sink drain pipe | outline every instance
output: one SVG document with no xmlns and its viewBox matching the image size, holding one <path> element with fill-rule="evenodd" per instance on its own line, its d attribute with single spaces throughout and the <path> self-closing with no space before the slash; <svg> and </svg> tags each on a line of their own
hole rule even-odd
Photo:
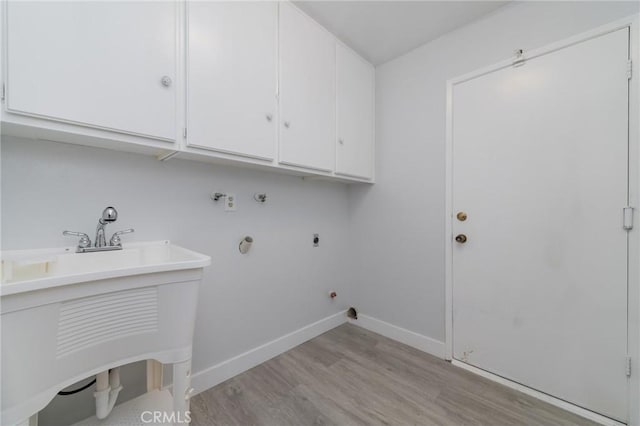
<svg viewBox="0 0 640 426">
<path fill-rule="evenodd" d="M 118 367 L 102 372 L 96 375 L 96 391 L 94 394 L 96 401 L 96 417 L 99 419 L 105 419 L 110 413 L 115 405 L 119 393 L 122 389 L 120 382 L 119 367 Z"/>
</svg>

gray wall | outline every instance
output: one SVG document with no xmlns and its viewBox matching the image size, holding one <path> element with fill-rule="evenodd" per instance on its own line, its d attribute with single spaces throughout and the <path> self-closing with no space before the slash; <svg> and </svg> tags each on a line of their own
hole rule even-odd
<svg viewBox="0 0 640 426">
<path fill-rule="evenodd" d="M 206 269 L 201 287 L 194 340 L 193 369 L 195 373 L 347 308 L 348 262 L 347 258 L 348 190 L 344 184 L 303 180 L 295 177 L 175 159 L 161 163 L 152 157 L 71 145 L 4 137 L 2 141 L 2 250 L 75 245 L 76 240 L 60 235 L 66 229 L 93 233 L 102 208 L 111 204 L 118 209 L 119 219 L 107 232 L 132 227 L 137 232 L 123 237 L 123 241 L 148 241 L 165 239 L 212 257 L 212 265 Z M 73 400 L 57 401 L 41 414 L 42 425 L 60 424 L 94 415 L 92 391 L 88 390 L 74 398 L 74 412 L 67 407 Z M 145 391 L 144 368 L 128 368 L 122 379 L 130 395 Z M 224 212 L 222 202 L 214 203 L 208 195 L 215 191 L 236 192 L 238 211 L 231 213 Z M 238 251 L 238 242 L 247 234 L 255 238 L 250 254 L 243 256 Z M 252 199 L 255 192 L 266 192 L 269 200 L 263 206 Z M 313 233 L 320 233 L 320 247 L 312 248 Z M 328 296 L 330 290 L 338 291 L 338 299 L 332 302 Z"/>
<path fill-rule="evenodd" d="M 479 20 L 378 67 L 376 71 L 376 162 L 376 185 L 372 187 L 355 186 L 350 189 L 350 228 L 353 240 L 359 242 L 358 250 L 354 251 L 355 275 L 352 289 L 354 300 L 360 312 L 439 341 L 444 341 L 445 284 L 444 277 L 446 80 L 511 57 L 516 48 L 533 49 L 638 12 L 638 2 L 514 2 Z"/>
</svg>

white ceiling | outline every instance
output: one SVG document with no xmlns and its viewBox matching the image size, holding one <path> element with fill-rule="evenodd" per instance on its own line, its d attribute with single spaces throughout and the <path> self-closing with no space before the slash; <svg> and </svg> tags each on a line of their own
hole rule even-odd
<svg viewBox="0 0 640 426">
<path fill-rule="evenodd" d="M 295 1 L 296 5 L 338 37 L 339 39 L 376 65 L 380 64 L 403 54 L 454 29 L 462 26 L 504 5 L 508 1 Z"/>
</svg>

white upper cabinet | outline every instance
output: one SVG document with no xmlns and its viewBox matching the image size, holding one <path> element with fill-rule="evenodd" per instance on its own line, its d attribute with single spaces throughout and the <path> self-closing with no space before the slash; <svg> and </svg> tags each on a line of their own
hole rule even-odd
<svg viewBox="0 0 640 426">
<path fill-rule="evenodd" d="M 278 123 L 277 104 L 277 45 L 278 5 L 274 2 L 189 2 L 187 6 L 188 25 L 187 80 L 187 145 L 260 159 L 273 160 L 275 156 Z"/>
<path fill-rule="evenodd" d="M 93 2 L 89 1 L 49 2 L 9 1 L 7 5 L 6 100 L 9 112 L 159 139 L 176 140 L 176 84 L 177 8 L 174 2 Z"/>
<path fill-rule="evenodd" d="M 289 3 L 280 3 L 280 145 L 279 157 L 280 163 L 325 171 L 333 171 L 335 163 L 335 39 L 325 30 Z"/>
<path fill-rule="evenodd" d="M 347 181 L 373 181 L 374 131 L 374 67 L 343 45 L 330 33 L 288 1 L 22 1 L 16 0 L 3 3 L 3 67 L 4 100 L 0 114 L 3 134 L 152 154 L 163 160 L 175 156 L 205 161 L 240 163 Z"/>
<path fill-rule="evenodd" d="M 373 178 L 374 132 L 374 68 L 350 50 L 338 43 L 336 47 L 336 77 L 337 133 L 336 158 L 336 174 L 365 178 Z"/>
</svg>

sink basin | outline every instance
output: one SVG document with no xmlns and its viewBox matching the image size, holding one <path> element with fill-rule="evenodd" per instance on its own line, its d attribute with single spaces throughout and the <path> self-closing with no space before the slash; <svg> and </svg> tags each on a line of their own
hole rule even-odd
<svg viewBox="0 0 640 426">
<path fill-rule="evenodd" d="M 7 295 L 65 285 L 116 277 L 203 267 L 210 263 L 209 257 L 172 244 L 168 241 L 123 244 L 123 250 L 88 253 L 76 253 L 73 247 L 47 249 L 3 251 L 1 255 L 1 281 L 0 294 Z"/>
<path fill-rule="evenodd" d="M 2 268 L 0 287 L 0 390 L 1 400 L 0 424 L 7 425 L 19 424 L 46 406 L 59 391 L 82 379 L 127 363 L 144 360 L 155 360 L 163 364 L 174 364 L 174 411 L 181 412 L 188 409 L 192 341 L 198 296 L 203 270 L 211 261 L 209 257 L 172 244 L 168 241 L 124 244 L 122 250 L 75 254 L 75 248 L 64 248 L 6 251 L 1 252 Z"/>
</svg>

